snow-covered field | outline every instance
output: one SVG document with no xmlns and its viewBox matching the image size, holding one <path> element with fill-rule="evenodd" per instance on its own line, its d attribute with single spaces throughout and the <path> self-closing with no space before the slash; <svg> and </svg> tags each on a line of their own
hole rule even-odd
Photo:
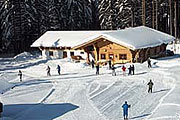
<svg viewBox="0 0 180 120">
<path fill-rule="evenodd" d="M 123 120 L 122 111 L 122 105 L 126 100 L 132 106 L 129 110 L 129 118 L 133 120 L 180 120 L 180 59 L 178 56 L 166 58 L 158 60 L 152 60 L 153 64 L 153 68 L 147 68 L 147 63 L 140 64 L 138 63 L 135 64 L 135 75 L 129 76 L 122 76 L 121 65 L 116 69 L 117 76 L 112 76 L 111 73 L 107 66 L 100 68 L 100 75 L 95 75 L 95 70 L 83 63 L 73 63 L 70 59 L 52 60 L 44 60 L 40 58 L 24 57 L 20 58 L 22 54 L 14 59 L 13 58 L 5 59 L 0 59 L 0 93 L 0 100 L 4 105 L 4 111 L 1 119 L 6 120 L 84 120 Z M 150 79 L 154 82 L 153 94 L 147 94 L 147 84 Z M 46 72 L 47 65 L 51 66 L 51 72 L 52 76 L 47 77 Z M 23 82 L 19 82 L 18 70 L 21 70 L 23 74 Z M 56 69 L 58 63 L 62 69 L 62 74 L 59 76 Z M 128 63 L 125 67 L 129 67 Z"/>
</svg>

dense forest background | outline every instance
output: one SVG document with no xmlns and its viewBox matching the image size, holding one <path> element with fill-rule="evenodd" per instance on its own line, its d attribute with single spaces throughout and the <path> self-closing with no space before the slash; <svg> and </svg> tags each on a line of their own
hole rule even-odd
<svg viewBox="0 0 180 120">
<path fill-rule="evenodd" d="M 110 30 L 123 29 L 128 27 L 132 27 L 144 25 L 153 28 L 170 34 L 178 38 L 180 37 L 180 0 L 0 0 L 0 54 L 6 53 L 4 54 L 10 53 L 17 54 L 21 52 L 31 50 L 30 45 L 45 32 L 51 30 L 51 31 L 66 30 Z"/>
</svg>

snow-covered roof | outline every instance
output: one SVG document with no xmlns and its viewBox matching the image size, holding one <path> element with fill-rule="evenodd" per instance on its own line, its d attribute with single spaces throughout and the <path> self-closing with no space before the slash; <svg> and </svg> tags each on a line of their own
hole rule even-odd
<svg viewBox="0 0 180 120">
<path fill-rule="evenodd" d="M 139 26 L 141 27 L 129 28 L 120 30 L 112 31 L 49 31 L 44 34 L 30 46 L 33 47 L 41 47 L 39 46 L 48 47 L 72 47 L 77 48 L 84 45 L 85 44 L 90 42 L 99 37 L 102 37 L 108 40 L 113 42 L 127 47 L 133 50 L 143 48 L 152 47 L 160 45 L 164 43 L 168 43 L 174 40 L 175 38 L 172 36 L 162 32 L 158 31 L 154 29 L 143 26 Z"/>
<path fill-rule="evenodd" d="M 40 46 L 45 47 L 72 47 L 76 45 L 80 42 L 84 40 L 93 36 L 97 36 L 96 35 L 108 32 L 110 31 L 48 31 L 45 33 L 30 46 L 33 47 L 42 47 Z"/>
<path fill-rule="evenodd" d="M 113 42 L 127 47 L 133 50 L 138 49 L 144 48 L 157 46 L 162 44 L 165 43 L 165 44 L 170 42 L 176 39 L 172 36 L 162 32 L 156 30 L 148 27 L 143 26 L 139 26 L 141 27 L 129 28 L 121 30 L 114 31 L 112 32 L 102 33 L 101 36 L 102 37 L 108 40 Z M 93 37 L 95 38 L 91 37 L 91 39 L 86 39 L 80 43 L 76 46 L 73 48 L 77 48 L 84 45 L 89 42 L 98 37 L 98 36 L 95 36 Z M 99 38 L 100 36 L 99 34 Z"/>
</svg>

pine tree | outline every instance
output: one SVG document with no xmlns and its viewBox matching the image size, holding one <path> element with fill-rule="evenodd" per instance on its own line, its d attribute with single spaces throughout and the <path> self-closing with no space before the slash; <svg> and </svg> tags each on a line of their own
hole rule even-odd
<svg viewBox="0 0 180 120">
<path fill-rule="evenodd" d="M 3 27 L 3 20 L 2 15 L 4 11 L 1 9 L 5 8 L 3 6 L 4 2 L 2 1 L 0 1 L 0 53 L 2 51 L 3 41 L 2 40 L 2 36 L 3 32 L 1 31 L 3 31 L 1 27 L 2 25 Z"/>
<path fill-rule="evenodd" d="M 129 3 L 128 5 L 127 1 L 117 0 L 101 0 L 99 6 L 99 16 L 101 29 L 116 29 L 123 28 L 127 26 L 129 26 L 129 21 L 130 19 L 126 16 L 130 15 L 128 12 L 123 12 L 126 10 L 130 11 L 129 10 Z M 125 16 L 126 17 L 128 18 L 126 20 Z"/>
<path fill-rule="evenodd" d="M 8 11 L 12 9 L 13 8 L 9 6 L 7 1 L 1 1 L 0 4 L 1 5 L 0 10 L 0 40 L 1 38 L 0 42 L 1 40 L 0 45 L 1 43 L 0 47 L 1 45 L 1 51 L 6 49 L 9 45 L 11 40 L 12 40 L 10 30 L 12 29 L 10 20 L 10 16 Z"/>
<path fill-rule="evenodd" d="M 66 0 L 62 8 L 61 7 L 63 18 L 64 24 L 64 28 L 67 29 L 73 30 L 78 29 L 86 29 L 90 28 L 90 25 L 92 21 L 92 15 L 91 11 L 92 12 L 90 8 L 90 4 L 89 1 L 85 0 Z"/>
<path fill-rule="evenodd" d="M 91 9 L 92 13 L 91 11 L 92 15 L 92 22 L 90 28 L 91 29 L 96 29 L 96 30 L 100 29 L 100 25 L 99 16 L 99 9 L 98 11 L 99 4 L 99 0 L 92 0 L 90 1 L 91 5 Z"/>
<path fill-rule="evenodd" d="M 0 51 L 8 51 L 18 53 L 25 50 L 29 50 L 32 43 L 34 41 L 44 33 L 49 30 L 69 30 L 102 29 L 110 30 L 111 29 L 122 29 L 128 27 L 134 27 L 142 25 L 143 6 L 142 2 L 143 0 L 0 0 Z M 179 0 L 144 0 L 145 6 L 144 13 L 144 24 L 149 27 L 155 28 L 166 33 L 170 33 L 175 36 L 180 37 L 180 4 Z"/>
</svg>

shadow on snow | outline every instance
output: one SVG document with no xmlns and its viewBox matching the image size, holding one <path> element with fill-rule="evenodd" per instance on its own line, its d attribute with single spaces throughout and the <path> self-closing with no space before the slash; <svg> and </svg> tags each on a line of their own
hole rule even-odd
<svg viewBox="0 0 180 120">
<path fill-rule="evenodd" d="M 14 65 L 9 66 L 6 68 L 0 68 L 0 71 L 10 70 L 21 69 L 27 68 L 31 66 L 34 66 L 44 63 L 44 64 L 48 62 L 48 60 L 40 60 L 40 61 L 32 63 L 25 63 L 18 66 L 12 66 Z"/>
<path fill-rule="evenodd" d="M 60 104 L 19 104 L 5 105 L 4 107 L 4 111 L 2 116 L 14 119 L 23 120 L 23 119 L 30 120 L 51 120 L 61 116 L 65 114 L 78 108 L 80 107 L 75 105 L 74 105 L 70 103 L 64 103 Z"/>
<path fill-rule="evenodd" d="M 16 87 L 25 86 L 29 86 L 43 84 L 48 84 L 53 83 L 51 81 L 43 80 L 34 80 L 33 78 L 33 80 L 21 82 L 14 83 L 9 87 L 1 91 L 1 94 L 3 94 L 10 90 L 15 88 Z"/>
<path fill-rule="evenodd" d="M 139 73 L 134 74 L 136 75 L 140 75 L 148 73 L 146 72 L 143 72 Z"/>
<path fill-rule="evenodd" d="M 180 55 L 178 54 L 174 54 L 176 55 L 170 56 L 159 58 L 156 59 L 158 60 L 172 60 L 173 59 L 180 58 Z"/>
<path fill-rule="evenodd" d="M 130 118 L 133 119 L 142 118 L 150 115 L 151 114 L 146 114 L 142 115 Z"/>
<path fill-rule="evenodd" d="M 156 93 L 166 91 L 171 90 L 169 89 L 163 89 L 161 90 L 155 91 L 152 93 Z"/>
</svg>

